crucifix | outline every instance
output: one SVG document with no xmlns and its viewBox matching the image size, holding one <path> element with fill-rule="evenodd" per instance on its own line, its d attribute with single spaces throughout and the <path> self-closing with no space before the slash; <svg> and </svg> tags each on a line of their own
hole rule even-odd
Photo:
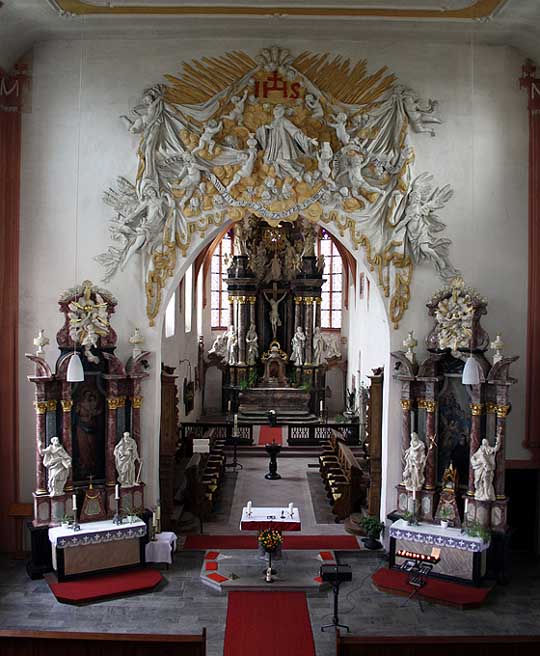
<svg viewBox="0 0 540 656">
<path fill-rule="evenodd" d="M 286 292 L 284 292 L 280 299 L 277 298 L 277 283 L 273 281 L 272 288 L 272 297 L 269 297 L 266 292 L 263 292 L 265 298 L 270 305 L 270 321 L 272 328 L 273 340 L 275 340 L 277 335 L 277 328 L 282 325 L 279 315 L 279 304 L 283 301 L 286 296 Z"/>
</svg>

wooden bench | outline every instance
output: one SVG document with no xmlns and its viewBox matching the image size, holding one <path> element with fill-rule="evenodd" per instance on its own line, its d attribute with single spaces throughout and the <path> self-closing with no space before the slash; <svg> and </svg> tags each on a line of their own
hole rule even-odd
<svg viewBox="0 0 540 656">
<path fill-rule="evenodd" d="M 4 656 L 108 656 L 115 653 L 124 656 L 206 656 L 206 628 L 200 634 L 181 635 L 161 634 L 94 633 L 20 630 L 0 630 L 0 653 Z"/>
<path fill-rule="evenodd" d="M 319 458 L 320 471 L 333 512 L 337 520 L 345 519 L 352 513 L 360 510 L 361 506 L 365 503 L 367 491 L 367 479 L 359 463 L 350 449 L 338 436 L 332 435 L 323 445 L 322 452 Z"/>
</svg>

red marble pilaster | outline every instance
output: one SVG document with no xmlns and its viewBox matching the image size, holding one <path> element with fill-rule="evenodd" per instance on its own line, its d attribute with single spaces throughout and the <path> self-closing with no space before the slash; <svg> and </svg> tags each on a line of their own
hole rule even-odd
<svg viewBox="0 0 540 656">
<path fill-rule="evenodd" d="M 62 443 L 65 450 L 73 457 L 72 432 L 72 412 L 73 402 L 71 398 L 71 383 L 64 383 L 62 386 L 61 400 L 60 401 L 62 409 Z M 73 467 L 70 471 L 65 487 L 65 492 L 70 492 L 73 488 Z"/>
<path fill-rule="evenodd" d="M 470 453 L 470 462 L 473 455 L 478 449 L 481 443 L 481 417 L 484 408 L 482 403 L 470 403 L 471 415 Z M 471 465 L 469 465 L 468 495 L 473 496 L 475 491 L 474 480 L 474 471 Z M 473 389 L 479 387 L 481 386 L 473 386 Z M 478 391 L 477 397 L 480 396 Z"/>
<path fill-rule="evenodd" d="M 436 420 L 437 402 L 432 399 L 425 399 L 426 419 L 426 444 L 427 454 L 425 474 L 425 489 L 430 490 L 435 489 L 436 483 L 436 464 L 437 448 L 433 441 L 436 437 Z"/>
<path fill-rule="evenodd" d="M 496 455 L 496 467 L 494 485 L 496 497 L 498 499 L 505 499 L 505 453 L 506 431 L 506 418 L 509 412 L 510 407 L 507 403 L 497 405 L 496 414 L 497 414 L 496 429 L 496 435 L 500 436 L 501 445 Z"/>
<path fill-rule="evenodd" d="M 46 469 L 43 464 L 43 460 L 40 451 L 40 447 L 46 448 L 46 422 L 47 402 L 44 400 L 36 400 L 34 403 L 36 414 L 36 494 L 47 494 Z"/>
<path fill-rule="evenodd" d="M 521 87 L 527 90 L 528 96 L 529 124 L 529 225 L 528 244 L 529 249 L 528 266 L 528 315 L 526 360 L 527 368 L 526 391 L 526 424 L 524 446 L 532 451 L 534 459 L 540 461 L 540 405 L 537 400 L 537 393 L 540 388 L 540 78 L 535 77 L 536 67 L 528 60 L 523 67 L 520 82 Z"/>
<path fill-rule="evenodd" d="M 106 447 L 105 472 L 106 485 L 111 486 L 116 484 L 116 472 L 114 454 L 114 449 L 116 445 L 116 426 L 117 422 L 116 418 L 116 414 L 120 401 L 119 397 L 107 397 L 107 424 Z"/>
<path fill-rule="evenodd" d="M 139 378 L 133 379 L 133 394 L 131 398 L 131 435 L 136 442 L 140 456 L 141 450 L 140 444 L 141 432 L 141 410 L 143 399 L 141 392 L 141 382 Z"/>
</svg>

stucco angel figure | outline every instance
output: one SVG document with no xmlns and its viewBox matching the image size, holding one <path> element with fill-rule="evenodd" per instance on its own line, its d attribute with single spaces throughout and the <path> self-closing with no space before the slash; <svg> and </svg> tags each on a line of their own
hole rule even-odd
<svg viewBox="0 0 540 656">
<path fill-rule="evenodd" d="M 257 142 L 251 132 L 247 142 L 248 147 L 248 151 L 241 154 L 240 156 L 242 163 L 240 167 L 236 172 L 227 187 L 227 191 L 231 191 L 241 180 L 252 175 L 257 155 Z"/>
<path fill-rule="evenodd" d="M 259 356 L 258 337 L 255 324 L 251 323 L 248 331 L 246 335 L 247 357 L 247 364 L 251 366 L 255 365 Z"/>
<path fill-rule="evenodd" d="M 317 154 L 318 169 L 320 173 L 323 180 L 327 182 L 332 182 L 332 175 L 331 164 L 333 157 L 333 152 L 331 146 L 329 142 L 323 142 L 320 150 Z"/>
<path fill-rule="evenodd" d="M 214 355 L 214 354 L 222 360 L 226 360 L 227 350 L 227 332 L 217 336 L 208 352 L 209 355 Z"/>
<path fill-rule="evenodd" d="M 336 180 L 347 180 L 352 196 L 363 202 L 372 202 L 368 195 L 375 193 L 380 195 L 381 189 L 372 185 L 365 180 L 363 170 L 369 162 L 369 156 L 361 152 L 358 147 L 354 147 L 345 150 L 339 159 L 339 172 L 336 176 Z M 360 188 L 363 192 L 363 194 L 359 192 Z"/>
<path fill-rule="evenodd" d="M 115 447 L 113 452 L 117 471 L 119 484 L 123 487 L 133 487 L 136 483 L 136 468 L 135 463 L 140 461 L 137 445 L 136 441 L 131 437 L 130 433 L 126 431 Z"/>
<path fill-rule="evenodd" d="M 273 166 L 278 177 L 282 178 L 290 176 L 301 182 L 304 167 L 297 159 L 304 154 L 309 154 L 312 147 L 318 147 L 317 139 L 312 139 L 305 135 L 302 130 L 285 117 L 285 107 L 277 104 L 273 112 L 274 120 L 270 123 L 259 127 L 256 132 L 256 137 L 264 151 L 264 162 Z"/>
<path fill-rule="evenodd" d="M 279 316 L 279 304 L 284 300 L 286 296 L 286 292 L 278 299 L 273 297 L 269 297 L 264 291 L 263 293 L 265 298 L 270 305 L 270 311 L 269 315 L 270 321 L 272 327 L 273 339 L 276 339 L 277 332 L 277 328 L 282 325 L 281 320 Z"/>
<path fill-rule="evenodd" d="M 126 122 L 129 131 L 133 134 L 140 134 L 149 128 L 158 117 L 160 109 L 161 97 L 161 89 L 159 85 L 148 89 L 144 93 L 141 100 L 141 104 L 135 107 L 132 112 L 135 117 L 133 120 L 126 115 L 119 116 Z"/>
<path fill-rule="evenodd" d="M 223 119 L 227 119 L 235 122 L 239 126 L 243 126 L 243 115 L 245 103 L 248 95 L 248 89 L 246 89 L 242 97 L 238 96 L 231 96 L 231 102 L 233 107 L 228 114 L 222 116 Z"/>
<path fill-rule="evenodd" d="M 72 465 L 72 461 L 70 456 L 61 444 L 57 436 L 53 436 L 48 447 L 44 448 L 42 442 L 39 442 L 38 447 L 39 452 L 43 459 L 43 464 L 47 469 L 48 477 L 47 484 L 49 495 L 52 497 L 64 494 L 64 488 Z"/>
<path fill-rule="evenodd" d="M 324 112 L 320 100 L 314 95 L 309 93 L 305 95 L 304 101 L 305 105 L 311 112 L 313 119 L 320 119 L 324 118 Z"/>
<path fill-rule="evenodd" d="M 333 121 L 329 119 L 327 122 L 328 126 L 335 128 L 336 135 L 341 144 L 344 146 L 348 145 L 351 140 L 351 135 L 347 127 L 347 121 L 348 117 L 343 111 L 332 117 Z"/>
<path fill-rule="evenodd" d="M 434 237 L 434 233 L 444 230 L 445 225 L 437 219 L 435 212 L 444 207 L 454 193 L 449 185 L 433 189 L 432 176 L 427 173 L 422 173 L 413 181 L 407 199 L 404 216 L 399 222 L 394 233 L 394 239 L 403 242 L 405 254 L 409 254 L 416 264 L 424 260 L 430 260 L 442 279 L 449 280 L 459 275 L 459 271 L 452 265 L 449 259 L 448 248 L 451 243 L 450 239 Z"/>
<path fill-rule="evenodd" d="M 477 451 L 471 456 L 470 462 L 474 472 L 475 499 L 482 501 L 494 501 L 496 498 L 493 482 L 496 466 L 496 456 L 501 446 L 500 430 L 497 434 L 496 444 L 492 447 L 487 439 L 483 439 L 481 444 Z"/>
<path fill-rule="evenodd" d="M 403 472 L 403 483 L 408 491 L 416 491 L 421 490 L 424 484 L 425 478 L 424 474 L 427 457 L 426 449 L 425 445 L 416 432 L 412 432 L 411 435 L 410 445 L 404 454 L 404 462 L 405 466 Z"/>
<path fill-rule="evenodd" d="M 419 98 L 413 90 L 403 85 L 395 85 L 393 94 L 400 96 L 403 103 L 403 107 L 411 126 L 415 132 L 420 133 L 426 132 L 435 137 L 435 132 L 429 124 L 441 124 L 441 120 L 437 114 L 438 108 L 438 102 L 430 99 L 426 101 Z"/>
<path fill-rule="evenodd" d="M 304 356 L 305 350 L 306 336 L 301 326 L 298 326 L 294 335 L 291 342 L 292 350 L 290 360 L 292 362 L 297 366 L 302 366 L 304 363 Z"/>
<path fill-rule="evenodd" d="M 214 136 L 220 132 L 223 126 L 223 122 L 221 120 L 218 124 L 215 119 L 210 119 L 204 127 L 202 134 L 200 135 L 198 145 L 192 152 L 193 155 L 205 149 L 209 154 L 213 154 L 215 146 Z"/>
</svg>

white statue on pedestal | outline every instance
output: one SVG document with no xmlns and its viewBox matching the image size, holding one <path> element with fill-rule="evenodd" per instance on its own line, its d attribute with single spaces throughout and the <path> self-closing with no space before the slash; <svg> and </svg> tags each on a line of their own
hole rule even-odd
<svg viewBox="0 0 540 656">
<path fill-rule="evenodd" d="M 44 329 L 40 329 L 37 337 L 33 338 L 33 344 L 38 347 L 35 353 L 36 356 L 41 357 L 45 354 L 45 348 L 50 342 L 49 338 L 45 337 L 44 333 Z"/>
<path fill-rule="evenodd" d="M 292 351 L 290 359 L 296 366 L 300 366 L 304 364 L 304 356 L 306 337 L 301 326 L 298 326 L 294 335 L 292 339 Z"/>
<path fill-rule="evenodd" d="M 255 365 L 259 356 L 258 337 L 256 330 L 255 324 L 251 323 L 248 331 L 246 335 L 247 355 L 247 365 Z"/>
<path fill-rule="evenodd" d="M 493 482 L 496 466 L 496 455 L 501 446 L 500 432 L 498 432 L 495 446 L 490 446 L 487 439 L 483 439 L 481 444 L 477 451 L 471 457 L 470 462 L 474 471 L 475 499 L 482 501 L 494 501 L 496 498 Z"/>
<path fill-rule="evenodd" d="M 317 326 L 314 331 L 313 338 L 313 364 L 316 366 L 323 364 L 325 364 L 326 360 L 324 356 L 325 346 L 325 341 L 323 335 L 321 334 L 320 327 Z"/>
<path fill-rule="evenodd" d="M 404 452 L 404 461 L 405 465 L 402 478 L 405 488 L 409 491 L 416 491 L 421 490 L 424 484 L 425 478 L 424 474 L 427 457 L 425 445 L 416 432 L 412 432 L 409 448 Z"/>
<path fill-rule="evenodd" d="M 58 436 L 51 437 L 49 446 L 44 449 L 41 441 L 38 446 L 39 452 L 43 459 L 43 465 L 47 468 L 48 474 L 48 490 L 51 497 L 58 496 L 64 494 L 64 487 L 68 477 L 72 464 L 71 458 L 60 442 Z"/>
<path fill-rule="evenodd" d="M 122 487 L 133 487 L 136 483 L 135 463 L 140 460 L 136 441 L 131 437 L 129 432 L 124 432 L 122 437 L 115 447 L 114 451 L 115 463 L 118 475 L 118 481 Z"/>
<path fill-rule="evenodd" d="M 211 348 L 208 352 L 209 356 L 210 355 L 214 354 L 222 360 L 225 360 L 227 355 L 227 332 L 217 336 L 214 341 Z"/>
<path fill-rule="evenodd" d="M 236 329 L 233 325 L 230 325 L 227 331 L 224 336 L 226 340 L 226 358 L 227 364 L 232 365 L 237 365 L 237 349 L 238 341 Z"/>
</svg>

